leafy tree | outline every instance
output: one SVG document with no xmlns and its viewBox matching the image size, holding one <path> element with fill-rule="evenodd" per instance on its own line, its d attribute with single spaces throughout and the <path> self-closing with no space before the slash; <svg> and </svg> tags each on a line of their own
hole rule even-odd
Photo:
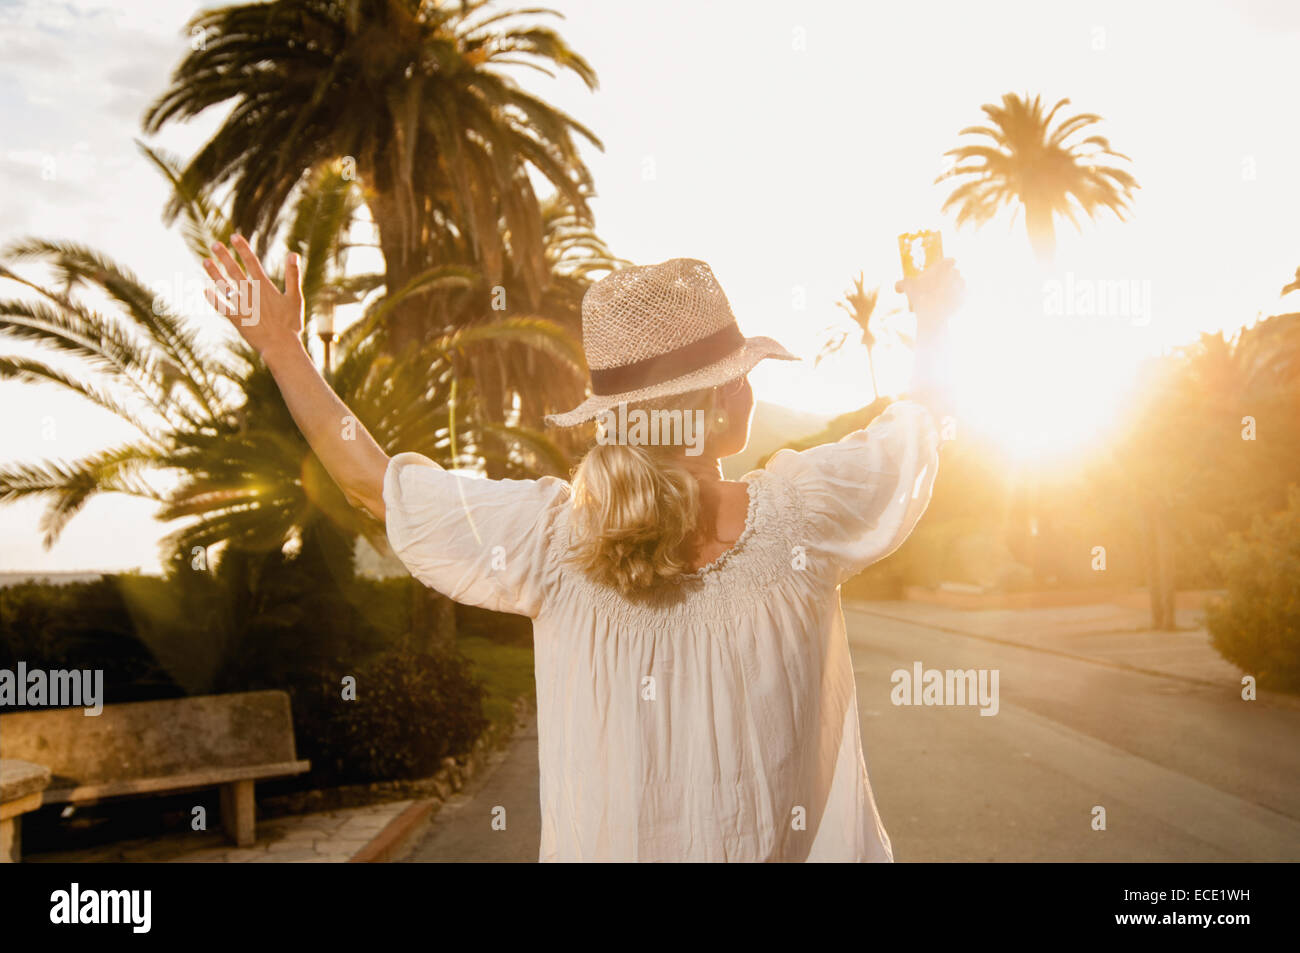
<svg viewBox="0 0 1300 953">
<path fill-rule="evenodd" d="M 1244 530 L 1254 516 L 1272 512 L 1285 504 L 1287 485 L 1300 470 L 1300 427 L 1293 409 L 1300 404 L 1300 314 L 1273 316 L 1226 339 L 1222 333 L 1203 333 L 1198 341 L 1148 363 L 1124 425 L 1090 472 L 1102 509 L 1123 512 L 1144 540 L 1154 628 L 1174 629 L 1174 600 L 1179 576 L 1186 577 L 1196 566 L 1179 567 L 1178 553 L 1210 569 L 1209 555 L 1230 532 Z"/>
</svg>

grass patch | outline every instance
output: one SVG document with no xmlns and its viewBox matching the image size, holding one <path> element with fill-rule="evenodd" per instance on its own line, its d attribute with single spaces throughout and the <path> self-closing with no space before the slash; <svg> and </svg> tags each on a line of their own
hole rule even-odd
<svg viewBox="0 0 1300 953">
<path fill-rule="evenodd" d="M 485 693 L 483 703 L 484 714 L 495 724 L 509 722 L 513 717 L 513 705 L 521 695 L 535 701 L 534 657 L 531 645 L 506 645 L 481 636 L 467 636 L 456 639 L 456 647 L 469 660 L 475 676 L 483 682 Z"/>
</svg>

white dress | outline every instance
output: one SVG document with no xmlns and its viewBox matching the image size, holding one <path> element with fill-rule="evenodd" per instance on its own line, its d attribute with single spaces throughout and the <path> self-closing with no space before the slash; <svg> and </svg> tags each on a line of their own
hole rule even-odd
<svg viewBox="0 0 1300 953">
<path fill-rule="evenodd" d="M 457 601 L 534 619 L 542 828 L 539 861 L 892 861 L 892 848 L 876 807 L 861 747 L 854 677 L 839 596 L 839 583 L 899 547 L 927 507 L 938 463 L 939 438 L 933 415 L 921 403 L 897 402 L 867 428 L 803 452 L 781 449 L 763 469 L 745 474 L 750 501 L 745 529 L 731 549 L 651 604 L 633 604 L 561 563 L 570 509 L 570 485 L 559 478 L 496 481 L 452 475 L 419 454 L 399 453 L 389 463 L 384 486 L 388 539 L 415 578 Z"/>
</svg>

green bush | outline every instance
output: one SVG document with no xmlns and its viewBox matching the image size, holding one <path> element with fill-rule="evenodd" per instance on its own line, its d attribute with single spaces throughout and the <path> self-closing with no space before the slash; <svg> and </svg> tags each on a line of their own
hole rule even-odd
<svg viewBox="0 0 1300 953">
<path fill-rule="evenodd" d="M 482 690 L 465 659 L 449 650 L 417 650 L 429 637 L 410 634 L 410 608 L 417 583 L 410 579 L 370 580 L 350 576 L 350 566 L 309 545 L 297 554 L 230 552 L 211 570 L 193 567 L 186 558 L 172 561 L 165 578 L 127 575 L 59 586 L 35 583 L 0 588 L 0 667 L 14 669 L 20 660 L 40 669 L 104 669 L 106 704 L 188 695 L 279 689 L 290 691 L 299 756 L 313 760 L 312 773 L 267 785 L 282 793 L 314 787 L 418 777 L 434 773 L 443 757 L 467 752 L 486 725 Z M 473 616 L 475 627 L 489 632 L 495 617 L 509 641 L 532 629 L 527 618 L 490 614 Z M 345 674 L 358 678 L 358 701 L 342 702 L 339 689 Z"/>
<path fill-rule="evenodd" d="M 312 786 L 423 778 L 436 773 L 443 758 L 467 753 L 489 723 L 483 712 L 483 687 L 472 675 L 467 660 L 452 651 L 398 649 L 380 653 L 358 662 L 342 661 L 304 676 L 291 689 L 299 757 L 312 760 Z M 343 678 L 355 677 L 356 700 L 343 699 Z"/>
<path fill-rule="evenodd" d="M 470 639 L 481 638 L 504 645 L 531 648 L 533 641 L 533 629 L 532 620 L 526 616 L 495 612 L 466 604 L 455 604 L 456 642 Z"/>
<path fill-rule="evenodd" d="M 1234 534 L 1230 547 L 1218 557 L 1227 587 L 1226 599 L 1207 606 L 1207 623 L 1214 647 L 1228 660 L 1256 678 L 1260 687 L 1300 693 L 1300 487 L 1291 487 L 1288 508 L 1266 519 L 1256 518 L 1248 535 Z"/>
<path fill-rule="evenodd" d="M 179 697 L 185 693 L 152 651 L 139 638 L 133 594 L 143 585 L 162 586 L 161 581 L 139 576 L 120 576 L 85 582 L 54 584 L 27 582 L 0 588 L 0 668 L 15 671 L 20 660 L 31 670 L 103 670 L 105 704 Z"/>
</svg>

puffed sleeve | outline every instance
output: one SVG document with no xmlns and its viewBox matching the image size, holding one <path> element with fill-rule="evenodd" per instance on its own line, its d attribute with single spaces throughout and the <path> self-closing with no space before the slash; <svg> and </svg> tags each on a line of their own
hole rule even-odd
<svg viewBox="0 0 1300 953">
<path fill-rule="evenodd" d="M 554 518 L 569 496 L 569 484 L 553 476 L 528 481 L 480 479 L 451 473 L 421 454 L 401 453 L 391 458 L 386 471 L 383 490 L 387 536 L 396 555 L 417 580 L 456 601 L 492 610 L 536 617 L 542 607 L 548 584 L 546 553 Z"/>
<path fill-rule="evenodd" d="M 802 500 L 808 520 L 806 549 L 809 569 L 824 573 L 835 585 L 894 552 L 906 539 L 928 506 L 938 465 L 940 439 L 934 416 L 925 405 L 911 401 L 894 402 L 867 427 L 848 434 L 838 441 L 799 452 L 786 448 L 773 455 L 765 469 L 788 476 Z"/>
</svg>

